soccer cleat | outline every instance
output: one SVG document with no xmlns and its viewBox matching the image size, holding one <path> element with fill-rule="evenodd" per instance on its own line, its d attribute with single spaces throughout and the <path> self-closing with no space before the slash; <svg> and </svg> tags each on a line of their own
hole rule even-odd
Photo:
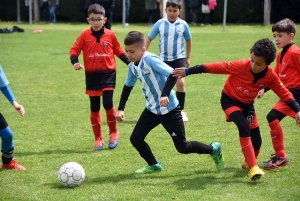
<svg viewBox="0 0 300 201">
<path fill-rule="evenodd" d="M 221 144 L 217 142 L 214 142 L 210 144 L 213 148 L 213 154 L 212 152 L 211 156 L 215 163 L 216 167 L 217 170 L 220 171 L 223 169 L 225 164 L 224 159 L 222 152 L 222 148 Z"/>
<path fill-rule="evenodd" d="M 278 157 L 274 156 L 269 160 L 268 164 L 267 162 L 263 168 L 265 170 L 271 170 L 281 167 L 279 166 L 284 166 L 288 165 L 289 161 L 287 157 Z"/>
<path fill-rule="evenodd" d="M 251 166 L 249 173 L 250 179 L 253 181 L 259 180 L 265 173 L 256 165 L 252 167 Z"/>
<path fill-rule="evenodd" d="M 263 163 L 269 163 L 275 156 L 275 154 L 271 154 L 270 158 L 266 160 L 263 161 Z"/>
<path fill-rule="evenodd" d="M 94 144 L 95 151 L 96 150 L 103 150 L 104 142 L 103 140 L 99 139 L 97 139 Z"/>
<path fill-rule="evenodd" d="M 119 133 L 118 132 L 116 133 L 110 133 L 109 136 L 110 136 L 110 140 L 108 146 L 109 149 L 113 149 L 116 148 L 116 147 L 118 144 Z"/>
<path fill-rule="evenodd" d="M 18 161 L 14 159 L 8 164 L 2 164 L 2 169 L 17 170 L 23 170 L 27 169 L 25 167 L 18 164 L 17 162 Z"/>
<path fill-rule="evenodd" d="M 250 169 L 250 167 L 248 165 L 245 161 L 245 159 L 243 159 L 241 166 L 244 170 L 249 171 Z"/>
<path fill-rule="evenodd" d="M 143 174 L 154 173 L 160 172 L 162 171 L 162 167 L 161 162 L 157 162 L 159 163 L 153 165 L 149 165 L 145 167 L 135 171 L 135 173 L 139 174 Z"/>
<path fill-rule="evenodd" d="M 182 110 L 181 113 L 183 122 L 188 122 L 188 120 L 187 113 Z"/>
</svg>

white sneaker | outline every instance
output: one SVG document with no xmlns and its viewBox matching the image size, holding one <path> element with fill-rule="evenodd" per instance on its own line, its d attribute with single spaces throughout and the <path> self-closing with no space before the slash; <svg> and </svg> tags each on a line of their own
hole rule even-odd
<svg viewBox="0 0 300 201">
<path fill-rule="evenodd" d="M 188 122 L 188 120 L 187 113 L 182 110 L 181 113 L 183 122 Z"/>
</svg>

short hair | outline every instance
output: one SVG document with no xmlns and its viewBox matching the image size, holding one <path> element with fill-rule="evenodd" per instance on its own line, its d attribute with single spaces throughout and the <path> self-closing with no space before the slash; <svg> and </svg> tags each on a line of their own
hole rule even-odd
<svg viewBox="0 0 300 201">
<path fill-rule="evenodd" d="M 100 14 L 105 16 L 105 10 L 103 6 L 99 4 L 95 3 L 91 5 L 90 5 L 88 9 L 88 15 L 93 14 L 91 13 L 96 14 Z"/>
<path fill-rule="evenodd" d="M 284 32 L 289 34 L 292 33 L 294 33 L 295 35 L 296 31 L 296 26 L 294 22 L 288 18 L 286 18 L 284 19 L 279 21 L 272 26 L 272 32 L 276 32 L 274 31 L 280 32 Z"/>
<path fill-rule="evenodd" d="M 259 56 L 264 57 L 266 64 L 269 65 L 275 60 L 276 56 L 276 50 L 275 46 L 273 42 L 267 38 L 263 38 L 265 39 L 261 39 L 256 42 L 255 43 L 250 50 L 250 53 L 252 53 L 256 56 Z"/>
<path fill-rule="evenodd" d="M 127 45 L 138 44 L 142 46 L 145 44 L 145 39 L 143 33 L 142 33 L 138 31 L 132 31 L 130 32 L 126 35 L 126 36 L 124 40 L 124 44 Z"/>
<path fill-rule="evenodd" d="M 174 7 L 178 7 L 176 8 L 181 9 L 181 4 L 182 6 L 181 0 L 168 0 L 166 3 L 166 8 L 170 6 Z"/>
</svg>

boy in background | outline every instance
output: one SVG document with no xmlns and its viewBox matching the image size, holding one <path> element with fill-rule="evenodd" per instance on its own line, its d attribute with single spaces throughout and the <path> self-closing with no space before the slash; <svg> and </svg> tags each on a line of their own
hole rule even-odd
<svg viewBox="0 0 300 201">
<path fill-rule="evenodd" d="M 102 134 L 100 110 L 100 96 L 102 96 L 103 104 L 106 114 L 106 118 L 109 129 L 109 134 L 110 138 L 108 146 L 109 149 L 114 149 L 118 144 L 119 134 L 116 123 L 116 112 L 113 103 L 113 94 L 116 82 L 116 62 L 114 55 L 121 59 L 124 63 L 129 64 L 130 62 L 125 53 L 122 49 L 114 33 L 110 30 L 105 28 L 104 25 L 106 21 L 105 10 L 100 4 L 91 4 L 88 9 L 88 16 L 87 20 L 91 27 L 91 28 L 82 32 L 70 50 L 70 58 L 75 70 L 85 69 L 86 85 L 86 94 L 89 95 L 90 101 L 90 119 L 95 139 L 94 146 L 96 150 L 103 150 L 104 140 Z M 83 53 L 84 67 L 79 63 L 78 58 L 82 50 Z"/>
<path fill-rule="evenodd" d="M 300 49 L 293 42 L 295 35 L 296 31 L 296 27 L 295 23 L 291 20 L 286 18 L 278 22 L 272 26 L 272 30 L 275 41 L 277 48 L 283 48 L 277 55 L 276 62 L 275 71 L 286 88 L 290 91 L 297 102 L 300 103 Z M 292 110 L 287 103 L 280 99 L 274 106 L 268 114 L 267 119 L 269 124 L 272 143 L 275 153 L 270 160 L 265 160 L 266 164 L 263 168 L 266 170 L 271 170 L 275 169 L 279 167 L 288 165 L 289 161 L 286 155 L 284 144 L 284 133 L 282 128 L 280 124 L 280 121 L 287 116 L 295 117 L 295 111 Z M 258 98 L 261 98 L 268 89 L 262 89 L 258 94 Z"/>
<path fill-rule="evenodd" d="M 241 60 L 229 62 L 218 62 L 199 65 L 191 68 L 177 68 L 172 74 L 175 76 L 184 76 L 192 74 L 201 73 L 229 74 L 223 89 L 221 99 L 221 105 L 226 115 L 226 121 L 233 121 L 237 126 L 239 133 L 239 139 L 244 159 L 242 166 L 244 169 L 249 170 L 250 179 L 253 181 L 260 179 L 265 173 L 257 166 L 257 158 L 259 154 L 262 141 L 259 126 L 258 120 L 255 113 L 254 101 L 259 91 L 264 88 L 267 87 L 271 88 L 282 101 L 294 112 L 297 124 L 300 124 L 300 107 L 288 89 L 284 87 L 274 70 L 269 66 L 274 60 L 276 56 L 276 50 L 273 42 L 268 39 L 261 39 L 256 42 L 250 50 L 250 59 Z"/>
<path fill-rule="evenodd" d="M 159 34 L 159 55 L 163 61 L 174 69 L 179 67 L 188 66 L 190 65 L 190 59 L 191 49 L 192 43 L 190 30 L 188 24 L 183 20 L 178 17 L 182 13 L 181 6 L 181 0 L 168 0 L 166 4 L 166 9 L 167 17 L 159 20 L 156 22 L 150 31 L 146 40 L 146 48 L 148 48 L 152 40 Z M 184 78 L 180 78 L 177 80 L 176 87 L 177 89 L 176 94 L 181 110 L 181 114 L 184 122 L 188 122 L 188 117 L 184 111 L 185 101 L 185 83 Z M 186 42 L 186 53 L 184 46 L 184 39 Z"/>
<path fill-rule="evenodd" d="M 23 170 L 25 170 L 25 167 L 24 167 L 18 163 L 16 159 L 14 159 L 14 150 L 13 133 L 7 123 L 3 115 L 0 112 L 0 136 L 2 140 L 1 150 L 2 152 L 2 169 Z M 17 102 L 15 97 L 12 91 L 8 85 L 9 83 L 1 66 L 0 64 L 0 89 L 1 91 L 7 99 L 14 107 L 19 113 L 23 117 L 25 113 L 24 107 Z"/>
<path fill-rule="evenodd" d="M 146 102 L 146 106 L 134 128 L 130 138 L 131 143 L 139 153 L 142 158 L 147 162 L 147 166 L 136 171 L 136 173 L 141 174 L 159 172 L 162 170 L 161 163 L 156 160 L 149 146 L 145 141 L 146 137 L 151 130 L 160 124 L 166 129 L 173 141 L 176 150 L 180 153 L 187 154 L 191 153 L 206 154 L 210 154 L 214 161 L 218 172 L 224 168 L 224 161 L 222 153 L 222 148 L 219 142 L 214 142 L 209 145 L 196 141 L 186 141 L 185 130 L 178 101 L 172 89 L 175 84 L 177 79 L 171 75 L 173 69 L 162 61 L 158 56 L 146 51 L 144 44 L 144 35 L 137 31 L 132 31 L 127 34 L 124 41 L 126 54 L 131 61 L 119 104 L 117 115 L 117 121 L 124 121 L 124 109 L 131 91 L 138 78 L 142 83 L 142 89 Z"/>
</svg>

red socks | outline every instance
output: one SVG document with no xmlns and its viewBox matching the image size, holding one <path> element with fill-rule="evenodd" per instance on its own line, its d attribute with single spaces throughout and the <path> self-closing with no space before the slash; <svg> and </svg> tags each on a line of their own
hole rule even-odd
<svg viewBox="0 0 300 201">
<path fill-rule="evenodd" d="M 281 126 L 278 119 L 275 120 L 269 123 L 270 131 L 271 136 L 272 140 L 273 147 L 275 151 L 275 156 L 278 157 L 286 157 L 286 153 L 284 147 L 284 134 Z"/>
<path fill-rule="evenodd" d="M 242 150 L 245 160 L 245 161 L 248 165 L 250 168 L 256 165 L 257 163 L 256 164 L 256 159 L 254 151 L 251 140 L 251 138 L 249 137 L 243 138 L 241 137 L 239 138 Z"/>
<path fill-rule="evenodd" d="M 90 120 L 93 131 L 95 138 L 95 140 L 99 139 L 102 140 L 102 136 L 101 121 L 100 112 L 92 112 L 91 110 L 90 115 Z"/>
<path fill-rule="evenodd" d="M 116 117 L 116 112 L 114 107 L 113 106 L 110 110 L 106 110 L 107 124 L 109 128 L 109 133 L 116 133 L 118 132 L 117 128 Z"/>
</svg>

